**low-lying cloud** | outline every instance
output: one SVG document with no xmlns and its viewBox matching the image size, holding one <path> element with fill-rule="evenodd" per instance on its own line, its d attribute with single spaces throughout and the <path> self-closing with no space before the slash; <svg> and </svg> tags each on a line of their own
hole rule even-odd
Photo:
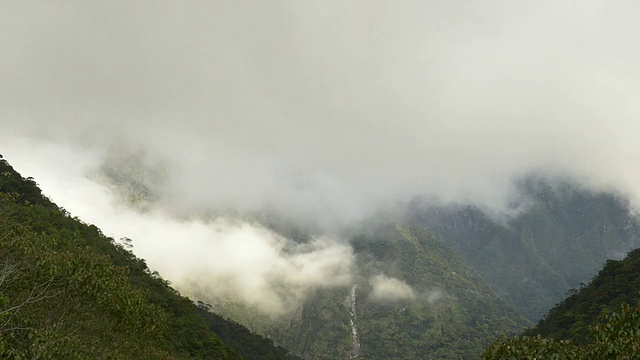
<svg viewBox="0 0 640 360">
<path fill-rule="evenodd" d="M 413 300 L 416 298 L 416 294 L 410 285 L 403 281 L 392 277 L 389 277 L 384 274 L 378 274 L 370 279 L 369 283 L 371 287 L 371 292 L 369 295 L 369 300 L 379 303 L 387 303 L 405 300 Z"/>
<path fill-rule="evenodd" d="M 101 171 L 94 166 L 95 154 L 76 152 L 74 148 L 52 144 L 34 144 L 30 142 L 13 142 L 12 146 L 20 149 L 14 160 L 25 165 L 20 171 L 44 179 L 41 185 L 46 194 L 54 195 L 53 200 L 64 199 L 59 204 L 86 222 L 97 224 L 107 236 L 115 238 L 126 237 L 132 240 L 133 250 L 137 256 L 145 259 L 150 268 L 172 282 L 174 287 L 187 295 L 196 294 L 204 300 L 211 301 L 222 297 L 234 300 L 270 316 L 286 315 L 297 308 L 311 292 L 319 288 L 346 287 L 352 283 L 354 257 L 352 249 L 344 240 L 323 236 L 314 237 L 303 243 L 297 243 L 280 235 L 258 223 L 231 217 L 213 217 L 206 214 L 183 217 L 151 203 L 141 207 L 133 203 L 125 190 L 111 188 L 100 176 Z M 55 159 L 66 159 L 61 163 Z"/>
<path fill-rule="evenodd" d="M 152 217 L 156 212 L 183 219 L 204 213 L 248 218 L 266 211 L 296 223 L 310 224 L 327 233 L 366 218 L 382 206 L 409 199 L 418 194 L 448 202 L 474 203 L 501 212 L 513 198 L 513 179 L 530 172 L 570 176 L 590 187 L 620 191 L 637 204 L 640 197 L 640 147 L 636 138 L 640 131 L 640 51 L 636 45 L 640 30 L 638 2 L 570 1 L 515 2 L 494 0 L 481 2 L 411 1 L 246 2 L 242 1 L 187 2 L 73 1 L 58 3 L 27 0 L 4 4 L 0 19 L 0 47 L 0 146 L 5 157 L 27 176 L 34 176 L 53 199 L 84 219 L 92 214 L 94 195 L 76 198 L 74 186 L 97 184 L 95 194 L 116 190 L 98 174 L 115 159 L 142 155 L 143 178 L 128 185 L 150 185 L 152 197 L 130 198 Z M 279 242 L 255 229 L 288 267 L 296 256 L 279 252 Z M 90 221 L 105 228 L 125 221 L 94 213 Z M 176 257 L 166 271 L 177 274 L 189 263 Z M 115 225 L 118 234 L 142 243 L 131 229 Z M 187 236 L 156 242 L 157 253 Z M 43 157 L 29 155 L 50 148 L 68 150 Z M 154 265 L 156 253 L 143 254 L 141 244 L 135 248 Z M 245 234 L 242 225 L 229 231 Z"/>
<path fill-rule="evenodd" d="M 168 236 L 180 237 L 179 241 L 168 242 L 161 248 L 152 248 L 150 243 L 140 247 L 137 252 L 161 265 L 159 271 L 170 276 L 180 289 L 187 292 L 195 292 L 206 299 L 225 297 L 234 299 L 270 315 L 281 315 L 296 310 L 306 298 L 310 291 L 314 289 L 349 285 L 351 281 L 352 265 L 352 249 L 345 243 L 326 238 L 315 239 L 308 244 L 296 244 L 260 226 L 246 223 L 232 223 L 219 219 L 210 224 L 192 222 L 166 225 L 158 224 L 158 233 L 152 238 L 165 240 Z"/>
</svg>

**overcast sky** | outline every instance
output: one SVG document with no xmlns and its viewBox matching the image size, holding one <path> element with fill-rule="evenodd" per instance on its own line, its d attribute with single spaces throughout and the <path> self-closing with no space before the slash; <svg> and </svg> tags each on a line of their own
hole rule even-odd
<svg viewBox="0 0 640 360">
<path fill-rule="evenodd" d="M 34 176 L 56 203 L 71 209 L 84 199 L 72 191 L 91 182 L 87 177 L 110 153 L 144 152 L 147 160 L 170 168 L 161 190 L 164 207 L 183 210 L 202 209 L 274 210 L 294 219 L 312 219 L 323 224 L 343 224 L 359 220 L 382 204 L 407 199 L 416 194 L 434 195 L 446 201 L 472 202 L 500 209 L 510 194 L 511 179 L 533 171 L 571 176 L 590 186 L 621 191 L 636 201 L 640 198 L 640 46 L 639 1 L 361 1 L 52 1 L 1 1 L 0 23 L 0 152 L 26 176 Z"/>
<path fill-rule="evenodd" d="M 180 197 L 197 205 L 250 208 L 264 206 L 291 207 L 296 211 L 309 206 L 348 216 L 378 201 L 430 192 L 449 198 L 479 200 L 496 199 L 512 176 L 539 169 L 567 172 L 599 184 L 613 184 L 636 194 L 640 188 L 639 158 L 640 60 L 640 25 L 636 20 L 640 5 L 635 1 L 321 1 L 233 1 L 152 1 L 4 1 L 0 24 L 0 85 L 2 132 L 16 136 L 46 136 L 52 141 L 104 149 L 115 143 L 117 147 L 142 148 L 172 164 Z"/>
</svg>

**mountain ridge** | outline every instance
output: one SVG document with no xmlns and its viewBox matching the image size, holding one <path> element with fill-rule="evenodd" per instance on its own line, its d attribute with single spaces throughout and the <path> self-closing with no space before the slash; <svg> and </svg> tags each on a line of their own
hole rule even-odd
<svg viewBox="0 0 640 360">
<path fill-rule="evenodd" d="M 247 316 L 247 312 L 229 302 L 210 300 L 214 307 L 226 317 L 233 318 L 267 336 L 306 359 L 405 359 L 428 358 L 451 359 L 476 359 L 484 348 L 500 334 L 515 334 L 531 324 L 497 296 L 493 291 L 449 246 L 429 236 L 418 226 L 409 222 L 365 223 L 360 231 L 354 231 L 349 241 L 357 258 L 354 282 L 349 286 L 316 290 L 295 313 L 276 320 L 263 316 Z"/>
<path fill-rule="evenodd" d="M 628 203 L 614 194 L 587 190 L 570 181 L 556 182 L 536 177 L 530 177 L 520 182 L 521 195 L 527 204 L 520 212 L 502 222 L 495 221 L 479 208 L 471 206 L 444 206 L 422 202 L 412 203 L 411 216 L 430 233 L 451 246 L 504 298 L 532 321 L 537 321 L 555 304 L 563 299 L 569 289 L 577 287 L 594 276 L 607 259 L 619 259 L 630 250 L 640 246 L 640 221 L 632 213 Z"/>
<path fill-rule="evenodd" d="M 163 359 L 298 359 L 279 347 L 274 347 L 271 342 L 217 316 L 208 313 L 170 287 L 168 282 L 147 267 L 145 261 L 137 257 L 121 244 L 103 235 L 99 228 L 82 222 L 44 196 L 32 178 L 23 178 L 5 159 L 0 159 L 0 238 L 3 243 L 1 249 L 0 312 L 3 322 L 0 333 L 0 355 L 19 358 L 24 357 L 98 359 L 154 358 Z M 226 342 L 212 330 L 216 330 L 226 338 Z M 230 347 L 225 342 L 235 343 L 236 349 Z M 94 319 L 89 322 L 82 319 Z"/>
</svg>

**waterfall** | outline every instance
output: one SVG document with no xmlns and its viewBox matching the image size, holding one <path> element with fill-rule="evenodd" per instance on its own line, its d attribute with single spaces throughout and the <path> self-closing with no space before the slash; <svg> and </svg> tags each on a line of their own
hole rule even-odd
<svg viewBox="0 0 640 360">
<path fill-rule="evenodd" d="M 360 344 L 356 321 L 357 321 L 356 304 L 356 294 L 357 284 L 354 284 L 351 289 L 350 293 L 347 297 L 345 304 L 351 316 L 350 323 L 352 330 L 352 348 L 350 351 L 350 358 L 353 359 L 358 357 L 360 352 Z"/>
</svg>

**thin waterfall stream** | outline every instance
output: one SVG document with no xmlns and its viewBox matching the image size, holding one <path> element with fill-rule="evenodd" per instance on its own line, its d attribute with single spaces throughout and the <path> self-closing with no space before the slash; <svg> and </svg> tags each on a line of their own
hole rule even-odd
<svg viewBox="0 0 640 360">
<path fill-rule="evenodd" d="M 352 348 L 350 351 L 350 358 L 354 359 L 358 357 L 360 352 L 360 344 L 356 321 L 357 321 L 356 302 L 356 294 L 357 284 L 354 284 L 351 289 L 350 293 L 347 297 L 345 304 L 351 316 L 350 320 L 350 324 L 352 329 Z"/>
</svg>

